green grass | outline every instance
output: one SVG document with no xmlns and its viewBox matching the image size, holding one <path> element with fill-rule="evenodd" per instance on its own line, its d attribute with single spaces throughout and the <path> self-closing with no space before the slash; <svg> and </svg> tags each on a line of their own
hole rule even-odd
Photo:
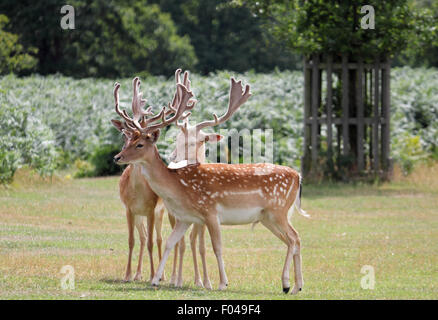
<svg viewBox="0 0 438 320">
<path fill-rule="evenodd" d="M 303 272 L 305 284 L 303 291 L 298 296 L 284 295 L 281 290 L 281 273 L 286 252 L 285 246 L 266 229 L 258 224 L 252 232 L 250 225 L 223 227 L 224 257 L 230 286 L 225 292 L 200 290 L 193 285 L 193 270 L 189 245 L 186 252 L 183 289 L 177 289 L 165 282 L 155 291 L 147 281 L 122 283 L 127 257 L 127 229 L 123 207 L 118 196 L 117 177 L 74 180 L 56 179 L 50 183 L 23 180 L 10 188 L 0 190 L 0 299 L 276 299 L 438 299 L 438 188 L 407 180 L 381 185 L 305 185 L 303 196 L 303 207 L 312 215 L 311 220 L 295 214 L 292 220 L 302 239 Z M 75 290 L 65 291 L 60 288 L 61 268 L 64 264 L 75 267 Z M 370 264 L 375 270 L 375 290 L 361 289 L 361 267 Z M 218 279 L 217 264 L 208 238 L 207 260 L 213 286 L 217 289 Z M 149 279 L 148 258 L 145 254 L 143 278 Z M 137 234 L 133 270 L 136 266 L 139 244 Z M 171 231 L 166 217 L 164 228 L 165 238 Z M 166 268 L 166 276 L 170 277 L 171 263 L 170 258 Z"/>
</svg>

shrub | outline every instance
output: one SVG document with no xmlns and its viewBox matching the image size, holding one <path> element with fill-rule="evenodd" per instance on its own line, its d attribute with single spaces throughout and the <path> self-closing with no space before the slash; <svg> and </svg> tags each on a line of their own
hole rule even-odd
<svg viewBox="0 0 438 320">
<path fill-rule="evenodd" d="M 94 176 L 94 169 L 92 165 L 87 161 L 76 159 L 74 163 L 75 171 L 76 169 L 74 176 L 75 178 L 79 178 L 90 177 Z"/>
<path fill-rule="evenodd" d="M 14 151 L 8 151 L 3 147 L 5 147 L 0 141 L 0 184 L 7 184 L 12 182 L 15 172 L 19 166 L 19 162 L 20 158 L 18 152 Z"/>
<path fill-rule="evenodd" d="M 24 164 L 28 165 L 44 176 L 52 174 L 55 169 L 58 155 L 56 151 L 54 137 L 52 131 L 37 118 L 32 115 L 31 109 L 15 108 L 15 106 L 5 103 L 5 96 L 3 92 L 0 92 L 0 183 L 4 184 L 12 181 L 15 171 Z"/>
<path fill-rule="evenodd" d="M 411 173 L 416 163 L 427 158 L 427 153 L 422 149 L 421 141 L 419 136 L 414 136 L 406 132 L 401 136 L 396 138 L 393 142 L 394 152 L 393 151 L 394 160 L 400 165 L 402 170 L 405 175 Z"/>
<path fill-rule="evenodd" d="M 94 176 L 102 176 L 113 175 L 118 174 L 122 172 L 122 166 L 114 163 L 114 156 L 120 152 L 120 147 L 115 145 L 106 145 L 95 148 L 96 149 L 92 155 L 90 160 L 94 168 Z"/>
<path fill-rule="evenodd" d="M 19 36 L 15 34 L 4 31 L 4 27 L 8 24 L 9 20 L 5 15 L 0 14 L 0 74 L 6 74 L 12 72 L 20 72 L 23 70 L 31 70 L 36 64 L 37 60 L 31 55 L 28 53 L 35 53 L 38 51 L 34 48 L 31 48 L 26 51 L 23 47 L 19 42 Z"/>
</svg>

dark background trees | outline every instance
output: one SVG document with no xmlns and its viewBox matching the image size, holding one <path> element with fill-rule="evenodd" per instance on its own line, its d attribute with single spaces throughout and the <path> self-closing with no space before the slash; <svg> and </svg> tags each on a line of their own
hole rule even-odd
<svg viewBox="0 0 438 320">
<path fill-rule="evenodd" d="M 99 77 L 128 76 L 142 71 L 153 74 L 162 74 L 172 72 L 176 67 L 193 68 L 196 62 L 194 50 L 187 36 L 178 36 L 176 27 L 169 14 L 163 13 L 157 5 L 148 4 L 144 1 L 107 1 L 103 0 L 89 1 L 74 0 L 68 3 L 75 8 L 75 30 L 63 30 L 60 26 L 61 8 L 66 2 L 61 0 L 25 1 L 4 0 L 0 4 L 0 12 L 9 17 L 10 23 L 6 26 L 6 30 L 19 34 L 24 47 L 36 47 L 38 63 L 34 71 L 43 74 L 59 73 L 79 77 Z"/>
<path fill-rule="evenodd" d="M 386 48 L 395 52 L 407 42 L 408 49 L 396 53 L 394 65 L 438 66 L 437 28 L 427 23 L 437 18 L 438 3 L 427 0 L 407 0 L 371 1 L 376 7 L 376 24 L 380 27 L 372 32 L 365 32 L 359 28 L 349 28 L 353 20 L 357 21 L 360 17 L 352 7 L 361 5 L 361 1 L 350 1 L 346 6 L 344 1 L 314 1 L 198 0 L 143 0 L 95 1 L 73 0 L 68 3 L 75 8 L 75 30 L 63 30 L 60 26 L 61 15 L 60 8 L 67 3 L 61 0 L 22 1 L 2 0 L 0 4 L 0 14 L 6 17 L 2 19 L 0 35 L 15 36 L 15 49 L 1 51 L 3 65 L 18 53 L 24 64 L 17 63 L 2 67 L 1 73 L 12 72 L 22 74 L 33 72 L 44 74 L 60 73 L 77 77 L 103 77 L 130 76 L 135 73 L 154 74 L 169 74 L 178 66 L 203 74 L 226 69 L 240 72 L 252 69 L 258 72 L 265 72 L 275 69 L 301 69 L 301 53 L 318 50 L 367 47 L 371 50 Z M 406 37 L 396 39 L 398 34 L 410 34 Z M 381 12 L 392 12 L 395 16 L 387 16 Z"/>
<path fill-rule="evenodd" d="M 301 58 L 286 48 L 282 42 L 274 38 L 264 27 L 262 19 L 256 16 L 246 6 L 229 6 L 229 1 L 221 0 L 202 1 L 198 0 L 152 0 L 151 2 L 157 3 L 164 12 L 169 12 L 178 29 L 179 35 L 189 35 L 195 50 L 198 61 L 196 68 L 199 72 L 206 74 L 211 71 L 227 69 L 240 72 L 252 69 L 263 72 L 272 70 L 276 67 L 283 69 L 294 69 L 300 66 Z"/>
</svg>

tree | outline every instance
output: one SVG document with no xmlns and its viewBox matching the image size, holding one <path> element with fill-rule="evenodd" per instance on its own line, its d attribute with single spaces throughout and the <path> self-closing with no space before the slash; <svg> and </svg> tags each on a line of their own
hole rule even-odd
<svg viewBox="0 0 438 320">
<path fill-rule="evenodd" d="M 23 46 L 19 41 L 19 36 L 15 34 L 3 30 L 10 20 L 4 15 L 0 15 L 0 74 L 4 74 L 12 72 L 20 72 L 24 70 L 31 70 L 36 64 L 36 59 L 32 57 L 29 53 L 33 53 L 37 52 L 35 48 L 28 48 L 26 51 Z"/>
<path fill-rule="evenodd" d="M 438 67 L 438 1 L 418 0 L 411 3 L 415 17 L 415 22 L 413 31 L 414 35 L 410 40 L 406 49 L 395 57 L 394 65 L 410 65 L 416 67 L 420 66 L 431 67 Z"/>
<path fill-rule="evenodd" d="M 276 1 L 264 0 L 235 0 L 236 3 L 250 7 L 253 13 L 265 18 L 265 25 L 276 38 L 286 43 L 289 48 L 305 55 L 316 53 L 332 53 L 336 54 L 347 53 L 353 56 L 360 55 L 365 59 L 373 59 L 377 56 L 393 56 L 401 53 L 406 47 L 411 55 L 420 50 L 424 46 L 437 45 L 438 21 L 436 17 L 437 4 L 427 6 L 419 5 L 415 0 L 390 0 L 386 1 L 370 0 L 365 3 L 374 7 L 375 15 L 375 29 L 362 29 L 360 21 L 365 14 L 360 12 L 365 2 L 358 0 L 351 0 L 347 2 L 342 0 L 325 1 L 315 0 L 302 1 L 298 0 L 282 0 Z"/>
<path fill-rule="evenodd" d="M 251 69 L 261 72 L 269 71 L 277 67 L 281 69 L 294 69 L 302 61 L 297 55 L 289 51 L 279 42 L 264 30 L 261 19 L 253 15 L 249 9 L 243 6 L 230 6 L 228 0 L 211 0 L 207 1 L 193 0 L 151 0 L 160 6 L 161 10 L 170 13 L 180 35 L 189 35 L 199 61 L 195 68 L 204 74 L 217 70 L 227 69 L 241 72 Z"/>
<path fill-rule="evenodd" d="M 188 37 L 181 37 L 177 35 L 175 27 L 169 15 L 161 12 L 158 6 L 149 4 L 145 1 L 124 0 L 116 3 L 104 0 L 89 1 L 81 0 L 73 0 L 68 3 L 75 8 L 75 29 L 63 30 L 60 25 L 62 15 L 60 11 L 65 2 L 60 0 L 44 0 L 36 2 L 28 0 L 18 2 L 13 0 L 3 0 L 0 4 L 0 11 L 8 14 L 11 19 L 10 29 L 15 30 L 21 35 L 24 44 L 38 48 L 37 56 L 38 62 L 37 72 L 44 74 L 59 72 L 68 75 L 81 77 L 88 76 L 111 77 L 132 75 L 141 71 L 154 74 L 167 74 L 177 67 L 191 68 L 196 62 L 196 57 Z"/>
</svg>

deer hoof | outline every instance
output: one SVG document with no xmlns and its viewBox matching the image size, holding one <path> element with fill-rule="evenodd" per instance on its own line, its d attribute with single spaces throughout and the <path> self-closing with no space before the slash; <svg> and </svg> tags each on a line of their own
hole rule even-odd
<svg viewBox="0 0 438 320">
<path fill-rule="evenodd" d="M 159 281 L 159 279 L 157 279 L 153 278 L 151 282 L 151 285 L 154 287 L 158 287 Z"/>
<path fill-rule="evenodd" d="M 227 288 L 227 284 L 220 284 L 218 289 L 221 290 L 221 291 L 226 289 Z"/>
<path fill-rule="evenodd" d="M 291 293 L 293 295 L 297 294 L 298 292 L 302 290 L 303 289 L 297 286 L 294 286 Z"/>
<path fill-rule="evenodd" d="M 204 281 L 204 288 L 208 290 L 212 290 L 212 286 L 210 281 L 208 280 L 209 281 Z"/>
<path fill-rule="evenodd" d="M 291 287 L 284 287 L 283 290 L 284 293 L 287 294 L 289 292 L 290 288 Z"/>
<path fill-rule="evenodd" d="M 204 287 L 204 286 L 201 280 L 199 279 L 195 281 L 195 286 L 202 288 Z"/>
</svg>

